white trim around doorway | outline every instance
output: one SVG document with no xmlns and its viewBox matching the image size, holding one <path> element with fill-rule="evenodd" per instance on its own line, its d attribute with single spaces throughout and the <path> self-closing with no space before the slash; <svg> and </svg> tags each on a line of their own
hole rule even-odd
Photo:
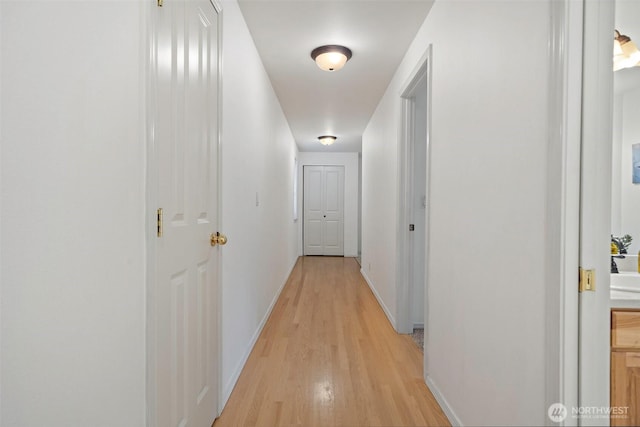
<svg viewBox="0 0 640 427">
<path fill-rule="evenodd" d="M 409 76 L 400 93 L 402 107 L 398 154 L 398 169 L 399 173 L 398 188 L 398 220 L 396 226 L 397 239 L 396 244 L 396 276 L 397 302 L 395 324 L 398 333 L 411 333 L 413 329 L 413 323 L 409 317 L 411 300 L 410 289 L 410 273 L 412 266 L 410 259 L 410 244 L 411 240 L 408 231 L 413 215 L 411 199 L 413 193 L 412 182 L 413 168 L 412 161 L 413 157 L 414 99 L 418 85 L 426 79 L 427 87 L 426 150 L 427 154 L 426 175 L 427 179 L 425 223 L 427 224 L 425 232 L 425 268 L 428 268 L 429 252 L 428 238 L 429 226 L 429 177 L 431 105 L 431 78 L 432 46 L 430 45 L 425 52 Z M 425 282 L 425 319 L 427 315 L 427 287 Z M 427 337 L 425 333 L 425 356 L 427 353 Z"/>
<path fill-rule="evenodd" d="M 545 403 L 545 412 L 552 403 L 561 403 L 569 408 L 578 406 L 578 302 L 577 281 L 579 258 L 580 185 L 582 85 L 583 1 L 563 0 L 551 2 L 551 14 L 549 48 L 549 129 L 547 163 L 547 216 L 549 223 L 546 236 L 545 283 L 546 330 Z M 548 425 L 574 425 L 577 421 L 568 416 L 563 422 L 557 424 L 547 419 Z"/>
</svg>

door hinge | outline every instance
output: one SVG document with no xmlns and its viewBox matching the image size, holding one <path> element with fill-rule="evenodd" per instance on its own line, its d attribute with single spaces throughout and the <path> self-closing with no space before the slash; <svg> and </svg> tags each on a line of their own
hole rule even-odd
<svg viewBox="0 0 640 427">
<path fill-rule="evenodd" d="M 163 0 L 157 0 L 157 5 L 158 7 L 162 7 L 163 5 Z"/>
<path fill-rule="evenodd" d="M 415 225 L 413 224 L 409 224 L 409 231 L 414 231 L 415 229 Z"/>
<path fill-rule="evenodd" d="M 587 270 L 580 268 L 579 271 L 579 292 L 591 291 L 595 291 L 595 279 L 596 275 L 594 269 Z"/>
<path fill-rule="evenodd" d="M 162 237 L 163 233 L 163 209 L 158 207 L 157 212 L 157 237 Z"/>
</svg>

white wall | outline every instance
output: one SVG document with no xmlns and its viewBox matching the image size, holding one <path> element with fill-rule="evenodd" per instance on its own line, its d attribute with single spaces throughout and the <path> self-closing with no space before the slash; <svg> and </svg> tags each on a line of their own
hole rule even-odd
<svg viewBox="0 0 640 427">
<path fill-rule="evenodd" d="M 362 154 L 360 151 L 358 154 L 358 166 L 359 170 L 358 175 L 358 255 L 362 254 L 361 253 L 362 231 L 362 220 L 361 222 L 362 214 L 362 204 L 361 200 L 362 190 Z"/>
<path fill-rule="evenodd" d="M 545 315 L 544 282 L 547 122 L 550 10 L 548 1 L 437 1 L 397 71 L 363 136 L 363 269 L 385 305 L 396 314 L 395 262 L 398 144 L 401 111 L 400 90 L 429 45 L 433 44 L 430 217 L 426 332 L 427 380 L 453 422 L 465 425 L 542 425 L 547 422 L 545 400 Z M 526 33 L 526 37 L 507 36 Z"/>
<path fill-rule="evenodd" d="M 145 31 L 143 3 L 98 1 L 15 2 L 1 1 L 1 13 L 1 168 L 1 276 L 2 394 L 0 425 L 5 426 L 143 426 L 145 422 L 145 163 L 143 81 L 145 51 L 142 44 Z"/>
<path fill-rule="evenodd" d="M 398 118 L 400 114 L 393 95 L 397 95 L 397 88 L 390 87 L 377 108 L 363 135 L 362 170 L 362 232 L 361 269 L 388 316 L 391 323 L 395 326 L 396 300 L 395 284 L 396 262 L 396 229 L 397 213 L 396 206 L 398 198 L 397 183 L 398 176 L 397 171 Z"/>
<path fill-rule="evenodd" d="M 297 147 L 236 1 L 223 1 L 223 101 L 222 146 L 222 230 L 230 240 L 222 251 L 223 288 L 222 293 L 222 401 L 226 402 L 257 337 L 297 258 L 297 227 L 293 220 L 293 200 L 294 160 L 297 155 Z M 257 192 L 259 206 L 255 206 Z"/>
<path fill-rule="evenodd" d="M 298 162 L 299 166 L 298 175 L 298 185 L 299 193 L 298 202 L 299 206 L 298 235 L 298 254 L 303 255 L 303 234 L 302 230 L 303 224 L 303 167 L 309 165 L 318 165 L 345 166 L 344 218 L 344 257 L 356 257 L 358 254 L 358 224 L 359 220 L 358 216 L 359 194 L 359 164 L 358 153 L 333 153 L 311 152 L 300 152 L 298 155 Z"/>
<path fill-rule="evenodd" d="M 621 207 L 622 183 L 626 180 L 631 180 L 631 171 L 625 169 L 622 163 L 622 132 L 623 116 L 622 112 L 624 95 L 619 94 L 614 96 L 613 103 L 613 124 L 612 147 L 612 199 L 611 204 L 612 208 L 611 225 L 611 233 L 616 236 L 621 236 L 628 233 L 624 231 L 621 222 Z M 631 168 L 631 162 L 627 165 Z"/>
</svg>

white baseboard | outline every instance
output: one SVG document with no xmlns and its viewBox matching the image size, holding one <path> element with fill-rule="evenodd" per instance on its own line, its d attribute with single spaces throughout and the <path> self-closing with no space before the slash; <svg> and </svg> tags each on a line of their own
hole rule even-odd
<svg viewBox="0 0 640 427">
<path fill-rule="evenodd" d="M 427 375 L 425 379 L 427 386 L 442 409 L 449 421 L 452 426 L 463 426 L 460 420 L 444 397 L 439 389 L 432 379 Z"/>
<path fill-rule="evenodd" d="M 273 309 L 297 262 L 299 258 L 296 258 L 289 270 L 282 284 L 276 293 L 250 341 L 242 357 L 237 364 L 231 377 L 227 384 L 224 386 L 220 400 L 219 411 L 221 413 L 225 406 L 250 355 Z"/>
<path fill-rule="evenodd" d="M 391 312 L 385 304 L 384 302 L 363 269 L 361 268 L 360 272 L 363 277 L 374 295 L 394 329 L 397 330 L 396 323 L 395 319 Z"/>
</svg>

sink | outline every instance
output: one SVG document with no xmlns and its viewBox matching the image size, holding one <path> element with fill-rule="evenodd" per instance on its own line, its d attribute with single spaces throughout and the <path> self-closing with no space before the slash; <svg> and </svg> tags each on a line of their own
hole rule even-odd
<svg viewBox="0 0 640 427">
<path fill-rule="evenodd" d="M 634 254 L 623 254 L 624 258 L 615 258 L 615 261 L 620 272 L 638 272 L 638 255 Z"/>
<path fill-rule="evenodd" d="M 611 289 L 620 291 L 629 292 L 640 293 L 640 273 L 634 272 L 623 271 L 616 274 L 611 274 Z"/>
<path fill-rule="evenodd" d="M 611 274 L 611 285 L 610 296 L 613 306 L 623 308 L 640 308 L 640 273 L 637 272 L 638 266 L 638 255 L 625 255 L 624 259 L 617 258 L 616 263 L 621 273 Z"/>
</svg>

